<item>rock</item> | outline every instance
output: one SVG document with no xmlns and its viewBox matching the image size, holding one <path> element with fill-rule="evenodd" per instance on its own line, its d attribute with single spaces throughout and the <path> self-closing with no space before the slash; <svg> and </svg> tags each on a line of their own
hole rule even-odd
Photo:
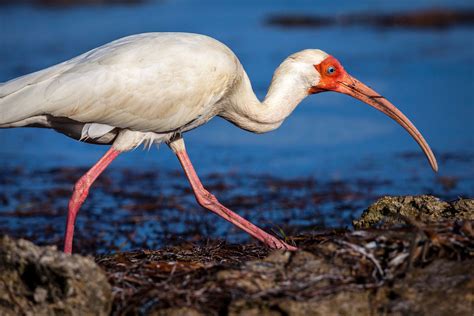
<svg viewBox="0 0 474 316">
<path fill-rule="evenodd" d="M 384 310 L 390 315 L 426 315 L 439 316 L 443 315 L 472 316 L 474 305 L 474 280 L 473 276 L 474 266 L 474 261 L 470 260 L 462 262 L 457 261 L 437 260 L 426 267 L 413 269 L 408 272 L 404 279 L 394 283 L 392 287 L 386 287 L 381 289 L 378 294 L 383 298 L 378 310 Z"/>
<path fill-rule="evenodd" d="M 425 195 L 420 196 L 398 196 L 394 197 L 388 196 L 381 198 L 364 211 L 360 218 L 353 221 L 353 226 L 357 229 L 367 228 L 372 227 L 383 222 L 388 225 L 401 224 L 406 222 L 405 218 L 411 219 L 419 222 L 428 223 L 447 219 L 470 220 L 474 220 L 474 199 L 460 199 L 452 203 L 445 202 L 433 196 Z"/>
<path fill-rule="evenodd" d="M 279 306 L 283 312 L 282 315 L 301 316 L 313 315 L 316 316 L 341 316 L 374 315 L 375 312 L 370 304 L 370 291 L 355 292 L 351 292 L 349 291 L 332 294 L 315 301 L 299 302 L 301 301 L 285 301 L 279 304 Z"/>
<path fill-rule="evenodd" d="M 149 316 L 204 316 L 205 314 L 200 313 L 200 312 L 193 308 L 189 307 L 169 307 L 171 308 L 167 308 L 159 310 L 154 311 L 149 314 Z"/>
<path fill-rule="evenodd" d="M 245 300 L 240 300 L 232 303 L 229 309 L 229 315 L 234 316 L 240 315 L 271 316 L 342 316 L 347 315 L 362 316 L 374 314 L 373 308 L 370 304 L 370 291 L 363 291 L 361 292 L 342 292 L 327 296 L 321 299 L 307 300 L 301 301 L 283 298 L 273 299 L 269 301 L 257 301 L 250 303 Z"/>
<path fill-rule="evenodd" d="M 0 240 L 0 315 L 109 315 L 112 304 L 112 292 L 105 273 L 98 267 L 92 259 L 76 255 L 68 255 L 57 251 L 55 247 L 39 247 L 26 240 L 14 240 L 4 235 Z"/>
<path fill-rule="evenodd" d="M 263 260 L 256 260 L 248 262 L 239 269 L 237 270 L 224 270 L 217 273 L 217 280 L 229 287 L 233 287 L 248 293 L 257 293 L 274 289 L 276 286 L 277 279 L 284 266 L 289 261 L 289 253 L 282 251 L 276 251 Z"/>
<path fill-rule="evenodd" d="M 457 218 L 462 219 L 474 220 L 474 199 L 460 199 L 451 204 L 454 210 L 454 214 Z"/>
<path fill-rule="evenodd" d="M 423 268 L 410 269 L 404 278 L 395 280 L 375 289 L 361 289 L 357 291 L 340 291 L 331 294 L 304 300 L 289 299 L 284 297 L 275 297 L 267 299 L 241 299 L 231 303 L 229 307 L 229 315 L 299 316 L 314 315 L 334 316 L 345 315 L 359 316 L 372 315 L 431 315 L 435 316 L 448 315 L 471 316 L 474 303 L 474 281 L 472 274 L 474 261 L 470 260 L 462 262 L 443 260 L 438 260 Z"/>
<path fill-rule="evenodd" d="M 306 251 L 300 251 L 293 253 L 282 251 L 274 251 L 271 255 L 264 259 L 247 262 L 238 269 L 224 270 L 217 273 L 217 280 L 226 287 L 238 290 L 247 294 L 258 294 L 258 296 L 273 295 L 287 291 L 291 282 L 291 287 L 296 287 L 300 286 L 303 290 L 311 287 L 320 288 L 327 286 L 331 283 L 331 279 L 325 277 L 337 275 L 342 278 L 345 272 L 350 273 L 326 261 L 322 258 Z"/>
</svg>

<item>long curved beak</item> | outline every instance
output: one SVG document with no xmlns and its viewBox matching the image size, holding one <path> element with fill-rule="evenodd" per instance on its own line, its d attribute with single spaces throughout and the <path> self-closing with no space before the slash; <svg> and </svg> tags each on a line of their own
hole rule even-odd
<svg viewBox="0 0 474 316">
<path fill-rule="evenodd" d="M 405 128 L 410 135 L 415 139 L 427 157 L 432 168 L 436 172 L 438 171 L 438 167 L 436 159 L 431 149 L 425 140 L 422 135 L 406 116 L 391 103 L 386 99 L 375 91 L 351 76 L 346 74 L 342 80 L 338 80 L 339 86 L 333 91 L 349 95 L 364 102 L 389 116 Z"/>
</svg>

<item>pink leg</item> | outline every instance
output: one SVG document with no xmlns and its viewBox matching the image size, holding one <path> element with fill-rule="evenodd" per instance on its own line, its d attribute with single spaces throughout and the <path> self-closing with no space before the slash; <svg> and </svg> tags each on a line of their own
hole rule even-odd
<svg viewBox="0 0 474 316">
<path fill-rule="evenodd" d="M 219 203 L 215 196 L 210 193 L 205 189 L 200 181 L 186 152 L 184 149 L 175 152 L 182 166 L 194 192 L 197 202 L 203 207 L 217 214 L 246 232 L 255 238 L 272 248 L 277 249 L 297 250 L 296 247 L 289 245 L 275 237 L 265 232 L 253 224 Z"/>
<path fill-rule="evenodd" d="M 78 211 L 88 195 L 90 187 L 97 178 L 106 168 L 120 153 L 120 152 L 111 147 L 101 159 L 85 174 L 75 183 L 73 194 L 69 202 L 69 208 L 65 233 L 64 252 L 71 255 L 72 248 L 74 229 L 75 222 Z"/>
</svg>

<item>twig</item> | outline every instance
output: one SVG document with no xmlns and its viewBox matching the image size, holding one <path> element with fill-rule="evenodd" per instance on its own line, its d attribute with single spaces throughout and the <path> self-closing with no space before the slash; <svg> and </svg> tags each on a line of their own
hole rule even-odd
<svg viewBox="0 0 474 316">
<path fill-rule="evenodd" d="M 384 277 L 386 275 L 385 274 L 380 264 L 376 258 L 370 253 L 367 252 L 364 247 L 353 244 L 346 241 L 341 241 L 339 242 L 349 247 L 355 251 L 358 252 L 372 261 L 376 267 L 380 275 L 380 276 Z"/>
</svg>

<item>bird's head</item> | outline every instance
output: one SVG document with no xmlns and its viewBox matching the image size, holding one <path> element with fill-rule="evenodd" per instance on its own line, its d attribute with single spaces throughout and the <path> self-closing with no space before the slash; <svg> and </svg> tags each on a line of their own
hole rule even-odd
<svg viewBox="0 0 474 316">
<path fill-rule="evenodd" d="M 433 170 L 438 171 L 436 159 L 431 149 L 421 134 L 405 115 L 384 97 L 375 91 L 348 74 L 344 68 L 338 60 L 332 56 L 320 50 L 310 49 L 296 53 L 289 58 L 298 69 L 300 76 L 305 82 L 308 95 L 329 91 L 337 92 L 351 96 L 377 109 L 393 119 L 406 129 L 411 136 L 415 139 L 427 157 Z"/>
</svg>

